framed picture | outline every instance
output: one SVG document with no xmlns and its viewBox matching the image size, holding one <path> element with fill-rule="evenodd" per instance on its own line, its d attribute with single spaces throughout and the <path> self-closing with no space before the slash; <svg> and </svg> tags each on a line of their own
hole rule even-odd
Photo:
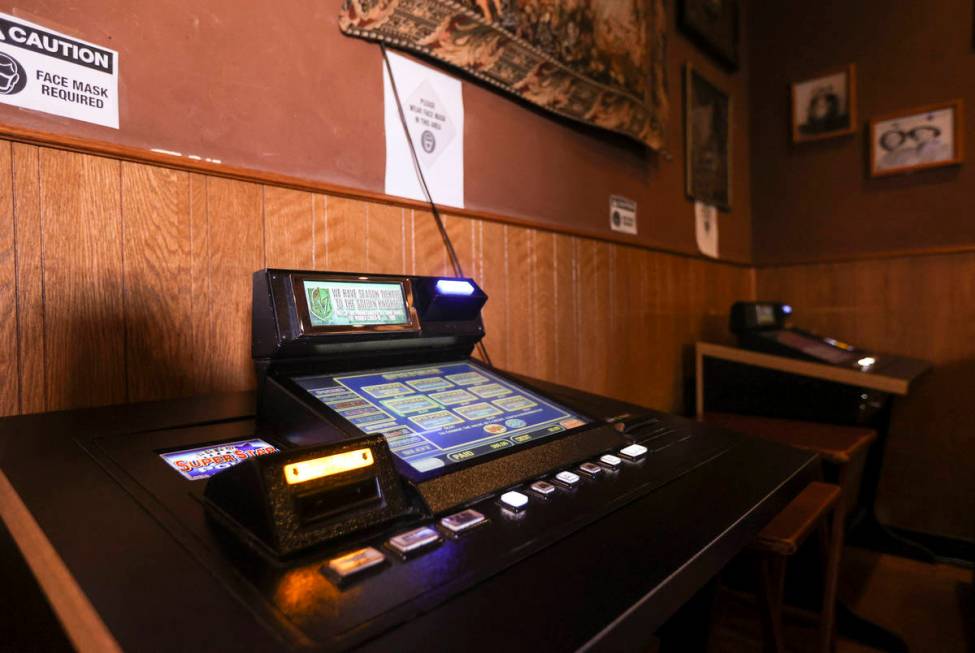
<svg viewBox="0 0 975 653">
<path fill-rule="evenodd" d="M 727 211 L 731 209 L 731 118 L 732 108 L 730 96 L 702 76 L 688 63 L 685 67 L 685 112 L 684 119 L 685 129 L 686 193 L 691 199 L 715 206 Z"/>
<path fill-rule="evenodd" d="M 731 70 L 737 70 L 739 63 L 738 49 L 739 33 L 739 9 L 738 0 L 678 0 L 678 25 L 685 34 Z"/>
<path fill-rule="evenodd" d="M 874 177 L 907 173 L 919 170 L 959 164 L 963 161 L 963 103 L 961 99 L 953 101 L 914 108 L 876 117 L 869 121 L 870 174 Z"/>
<path fill-rule="evenodd" d="M 853 134 L 857 128 L 856 70 L 854 63 L 843 67 L 825 72 L 813 78 L 792 84 L 791 88 L 792 108 L 792 127 L 793 141 L 797 143 Z"/>
</svg>

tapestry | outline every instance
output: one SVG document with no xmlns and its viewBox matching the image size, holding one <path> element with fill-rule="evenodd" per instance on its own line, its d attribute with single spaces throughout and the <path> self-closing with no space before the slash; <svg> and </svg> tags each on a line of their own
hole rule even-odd
<svg viewBox="0 0 975 653">
<path fill-rule="evenodd" d="M 344 0 L 339 21 L 342 32 L 422 54 L 460 68 L 486 82 L 557 114 L 626 135 L 658 150 L 662 147 L 668 112 L 666 69 L 666 23 L 662 0 Z"/>
</svg>

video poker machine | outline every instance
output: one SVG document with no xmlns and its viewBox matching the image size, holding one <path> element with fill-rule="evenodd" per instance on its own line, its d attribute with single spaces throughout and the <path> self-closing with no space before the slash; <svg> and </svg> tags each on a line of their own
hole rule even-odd
<svg viewBox="0 0 975 653">
<path fill-rule="evenodd" d="M 269 269 L 253 276 L 253 356 L 257 373 L 257 393 L 4 419 L 0 423 L 0 465 L 17 500 L 25 507 L 110 634 L 124 650 L 171 650 L 191 643 L 205 648 L 263 650 L 565 650 L 638 648 L 759 531 L 815 474 L 814 456 L 618 401 L 505 373 L 471 357 L 485 330 L 479 313 L 488 298 L 472 279 L 364 275 Z M 72 492 L 51 494 L 43 476 L 55 474 Z"/>
</svg>

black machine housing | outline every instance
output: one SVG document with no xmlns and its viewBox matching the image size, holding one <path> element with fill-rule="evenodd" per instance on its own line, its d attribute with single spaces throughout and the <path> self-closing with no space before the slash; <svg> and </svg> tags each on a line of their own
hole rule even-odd
<svg viewBox="0 0 975 653">
<path fill-rule="evenodd" d="M 469 503 L 529 477 L 550 471 L 558 462 L 579 460 L 620 445 L 621 434 L 605 422 L 594 421 L 557 435 L 437 470 L 419 472 L 392 454 L 382 437 L 368 436 L 297 384 L 293 377 L 413 365 L 467 361 L 485 332 L 479 311 L 488 298 L 473 280 L 448 280 L 440 277 L 371 275 L 268 269 L 253 274 L 253 355 L 258 376 L 257 424 L 260 432 L 297 449 L 243 463 L 211 478 L 206 489 L 207 502 L 218 516 L 277 555 L 286 556 L 327 541 L 350 537 L 364 529 L 388 527 L 391 522 L 417 521 Z M 391 283 L 402 285 L 409 317 L 402 325 L 324 327 L 312 325 L 301 284 L 306 280 Z M 290 487 L 280 482 L 282 465 L 297 457 L 326 457 L 360 445 L 373 451 L 378 492 L 373 503 L 352 501 L 348 510 L 335 510 L 302 523 L 299 505 L 335 506 L 343 489 L 323 486 L 309 499 L 307 487 Z M 470 294 L 438 293 L 438 282 L 470 284 Z"/>
</svg>

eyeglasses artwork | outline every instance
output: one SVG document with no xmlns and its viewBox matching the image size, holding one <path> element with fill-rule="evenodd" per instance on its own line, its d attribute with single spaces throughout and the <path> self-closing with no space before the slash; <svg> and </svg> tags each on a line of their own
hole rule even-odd
<svg viewBox="0 0 975 653">
<path fill-rule="evenodd" d="M 918 144 L 927 142 L 941 135 L 941 129 L 933 125 L 922 125 L 906 131 L 900 130 L 895 123 L 895 129 L 888 130 L 881 135 L 879 141 L 882 148 L 889 151 L 893 151 L 903 146 L 908 139 Z"/>
<path fill-rule="evenodd" d="M 882 176 L 912 172 L 918 170 L 960 164 L 963 160 L 961 129 L 963 110 L 961 100 L 897 112 L 871 120 L 869 132 L 871 136 L 870 159 L 870 171 L 872 176 Z"/>
</svg>

